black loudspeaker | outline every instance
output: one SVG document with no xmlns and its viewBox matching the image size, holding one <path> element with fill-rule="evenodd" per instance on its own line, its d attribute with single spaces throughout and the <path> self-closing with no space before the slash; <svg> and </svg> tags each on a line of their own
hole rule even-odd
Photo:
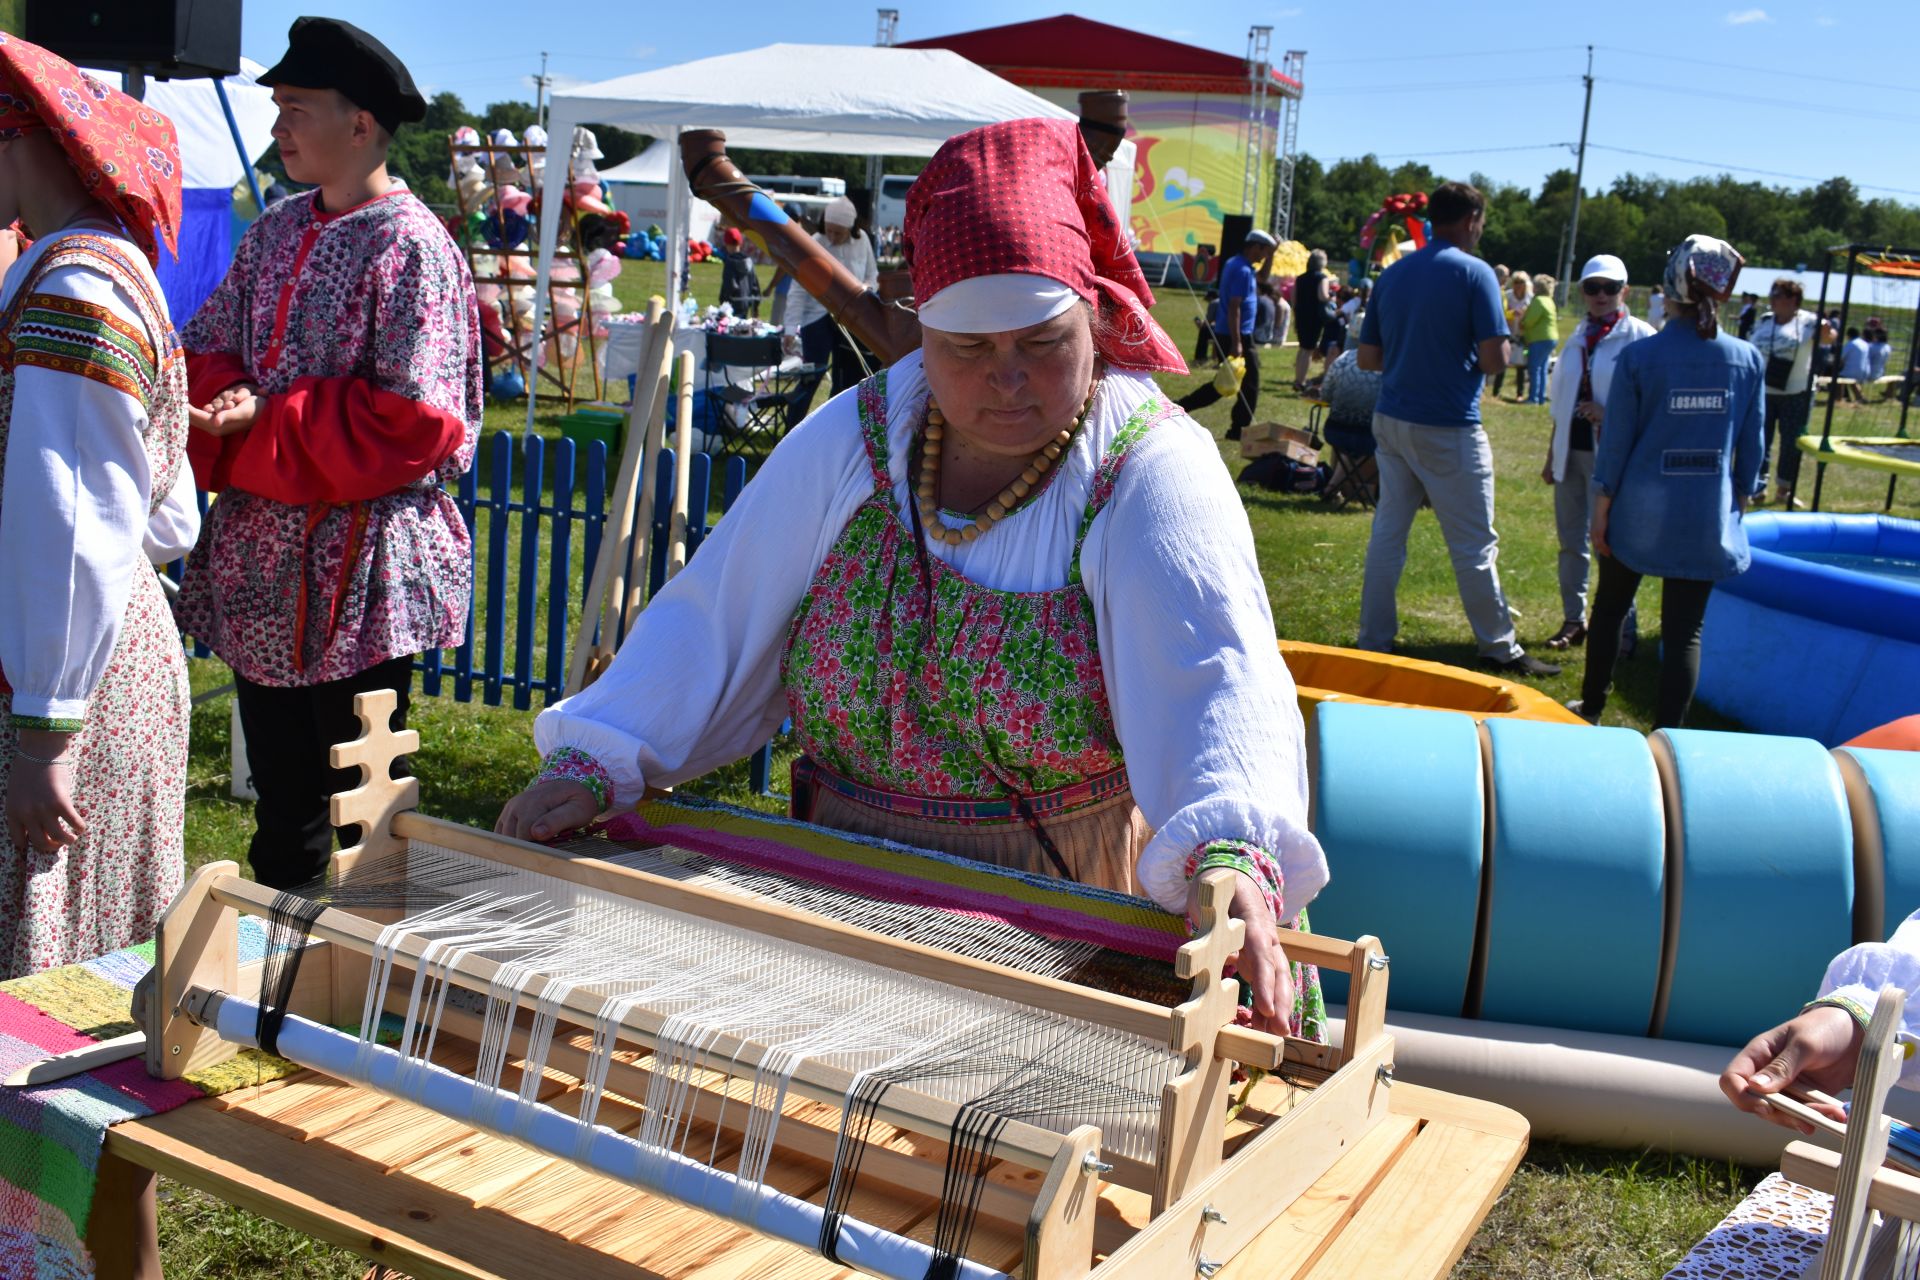
<svg viewBox="0 0 1920 1280">
<path fill-rule="evenodd" d="M 78 65 L 119 70 L 137 68 L 154 77 L 190 79 L 227 76 L 239 71 L 242 0 L 27 0 L 25 38 Z"/>
<path fill-rule="evenodd" d="M 1238 254 L 1252 228 L 1252 216 L 1227 214 L 1223 216 L 1223 223 L 1221 235 L 1220 255 L 1223 259 Z"/>
</svg>

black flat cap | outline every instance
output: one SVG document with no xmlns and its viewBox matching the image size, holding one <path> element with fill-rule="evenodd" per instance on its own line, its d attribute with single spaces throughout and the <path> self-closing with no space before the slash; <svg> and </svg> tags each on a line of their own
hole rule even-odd
<svg viewBox="0 0 1920 1280">
<path fill-rule="evenodd" d="M 387 133 L 396 133 L 401 123 L 423 120 L 426 105 L 404 64 L 382 43 L 362 29 L 340 19 L 304 16 L 296 19 L 289 30 L 289 50 L 276 65 L 258 78 L 257 84 L 336 90 L 360 108 L 370 112 Z"/>
</svg>

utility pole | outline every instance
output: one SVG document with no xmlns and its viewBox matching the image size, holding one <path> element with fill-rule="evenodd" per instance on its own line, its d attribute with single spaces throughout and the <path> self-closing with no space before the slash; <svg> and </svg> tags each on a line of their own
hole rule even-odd
<svg viewBox="0 0 1920 1280">
<path fill-rule="evenodd" d="M 549 82 L 547 71 L 549 55 L 547 51 L 542 51 L 541 56 L 542 60 L 541 71 L 536 80 L 536 119 L 543 130 L 546 124 L 546 92 Z"/>
<path fill-rule="evenodd" d="M 1574 269 L 1580 211 L 1583 195 L 1584 160 L 1586 148 L 1593 87 L 1593 45 L 1587 47 L 1587 69 L 1584 77 L 1585 99 L 1576 167 L 1576 179 L 1566 246 L 1556 286 L 1556 305 L 1563 305 L 1568 295 L 1569 279 Z"/>
<path fill-rule="evenodd" d="M 883 176 L 883 156 L 871 155 L 867 157 L 866 182 L 868 193 L 868 215 L 870 220 L 878 218 L 878 203 Z M 876 35 L 874 43 L 876 47 L 893 47 L 897 38 L 900 10 L 880 7 L 877 11 Z"/>
</svg>

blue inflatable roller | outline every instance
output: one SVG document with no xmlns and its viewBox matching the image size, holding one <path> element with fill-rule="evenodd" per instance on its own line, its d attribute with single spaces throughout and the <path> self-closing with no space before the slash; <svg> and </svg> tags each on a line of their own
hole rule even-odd
<svg viewBox="0 0 1920 1280">
<path fill-rule="evenodd" d="M 1645 739 L 1635 731 L 1497 718 L 1485 722 L 1491 746 L 1492 813 L 1481 1018 L 1509 1023 L 1537 1023 L 1549 1016 L 1556 1027 L 1645 1036 L 1654 1011 L 1664 930 L 1665 824 L 1659 779 Z"/>
<path fill-rule="evenodd" d="M 1391 961 L 1389 1008 L 1458 1016 L 1462 1012 L 1472 966 L 1483 856 L 1483 794 L 1480 744 L 1474 721 L 1464 714 L 1434 710 L 1328 702 L 1318 706 L 1314 719 L 1313 829 L 1323 845 L 1332 873 L 1331 883 L 1308 908 L 1313 928 L 1344 939 L 1377 934 Z M 1346 975 L 1322 971 L 1328 1000 L 1345 1002 Z"/>
<path fill-rule="evenodd" d="M 1852 832 L 1847 801 L 1834 757 L 1813 740 L 1708 731 L 1661 730 L 1649 742 L 1664 785 L 1669 827 L 1669 928 L 1666 950 L 1667 998 L 1656 1014 L 1654 1033 L 1671 1039 L 1735 1046 L 1790 1016 L 1811 997 L 1831 957 L 1851 944 L 1854 895 Z M 1594 963 L 1613 965 L 1618 952 L 1591 956 Z"/>
<path fill-rule="evenodd" d="M 1871 910 L 1856 912 L 1855 941 L 1883 940 L 1920 905 L 1920 752 L 1844 747 L 1833 752 L 1852 804 L 1860 897 L 1871 898 Z"/>
</svg>

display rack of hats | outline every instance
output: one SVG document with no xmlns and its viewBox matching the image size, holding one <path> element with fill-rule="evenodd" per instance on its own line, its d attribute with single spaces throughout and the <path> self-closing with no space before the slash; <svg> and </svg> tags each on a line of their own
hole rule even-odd
<svg viewBox="0 0 1920 1280">
<path fill-rule="evenodd" d="M 593 163 L 598 153 L 590 132 L 581 129 L 570 152 L 568 193 L 548 293 L 544 330 L 535 341 L 533 325 L 541 186 L 549 141 L 540 126 L 529 127 L 523 141 L 504 128 L 485 139 L 472 127 L 464 126 L 449 137 L 450 182 L 456 195 L 457 212 L 449 218 L 449 229 L 467 257 L 480 303 L 489 395 L 514 400 L 544 385 L 558 393 L 568 413 L 579 399 L 598 401 L 604 394 L 601 355 L 605 321 L 621 308 L 610 283 L 623 264 L 610 247 L 625 238 L 625 217 L 606 205 Z"/>
</svg>

